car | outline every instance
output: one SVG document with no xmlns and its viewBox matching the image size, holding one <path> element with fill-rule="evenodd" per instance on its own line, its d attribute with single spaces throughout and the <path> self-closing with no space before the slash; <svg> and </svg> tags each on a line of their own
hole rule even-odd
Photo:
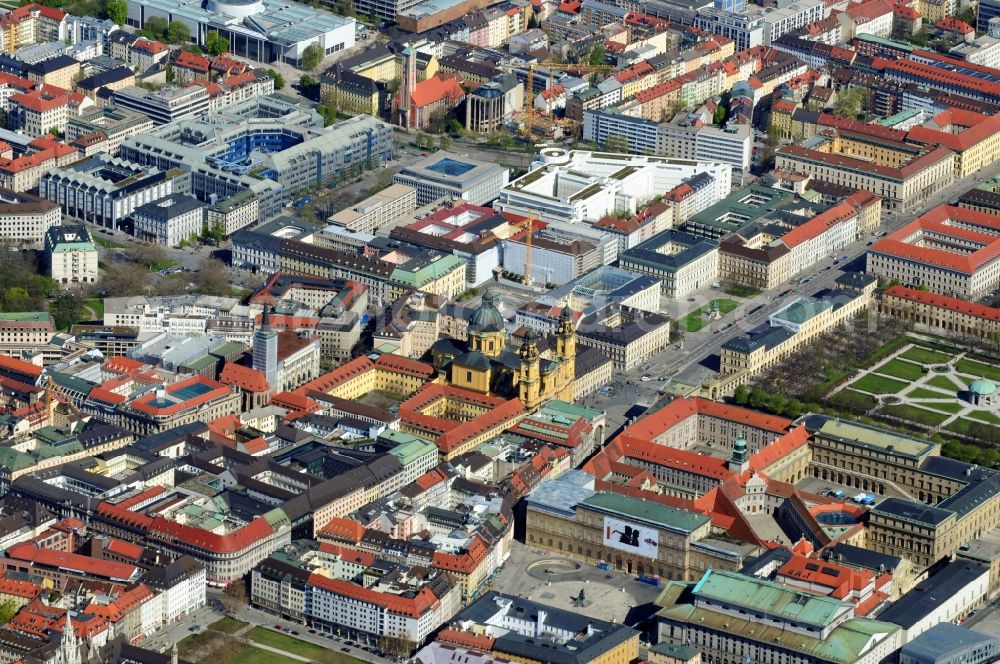
<svg viewBox="0 0 1000 664">
<path fill-rule="evenodd" d="M 280 630 L 282 629 L 281 625 L 277 624 L 275 624 L 274 627 L 274 629 Z"/>
<path fill-rule="evenodd" d="M 298 631 L 294 631 L 294 630 L 290 633 L 293 635 L 298 636 L 300 633 Z"/>
<path fill-rule="evenodd" d="M 343 647 L 340 649 L 342 652 L 349 653 L 351 652 L 351 649 L 347 647 Z"/>
<path fill-rule="evenodd" d="M 874 241 L 871 241 L 867 242 L 866 246 L 872 246 L 874 243 Z"/>
<path fill-rule="evenodd" d="M 643 382 L 648 382 L 652 380 L 652 377 L 647 374 L 642 376 L 640 380 Z"/>
<path fill-rule="evenodd" d="M 308 629 L 308 632 L 311 634 L 315 634 L 317 633 L 315 629 Z"/>
</svg>

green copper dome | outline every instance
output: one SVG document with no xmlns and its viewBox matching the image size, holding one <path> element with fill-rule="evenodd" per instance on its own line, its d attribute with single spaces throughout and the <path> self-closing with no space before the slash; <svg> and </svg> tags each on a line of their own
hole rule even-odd
<svg viewBox="0 0 1000 664">
<path fill-rule="evenodd" d="M 997 386 L 992 382 L 983 378 L 979 378 L 971 383 L 968 388 L 969 393 L 980 396 L 986 396 L 993 395 L 997 390 Z"/>
<path fill-rule="evenodd" d="M 470 321 L 470 330 L 477 332 L 499 332 L 503 331 L 505 322 L 502 315 L 496 307 L 496 300 L 493 294 L 488 291 L 483 297 L 480 305 L 472 314 Z"/>
</svg>

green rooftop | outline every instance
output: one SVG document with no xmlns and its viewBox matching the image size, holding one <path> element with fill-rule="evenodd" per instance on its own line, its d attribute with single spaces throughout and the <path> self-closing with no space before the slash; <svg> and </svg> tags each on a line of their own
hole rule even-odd
<svg viewBox="0 0 1000 664">
<path fill-rule="evenodd" d="M 828 301 L 824 301 L 806 297 L 799 297 L 771 316 L 771 320 L 784 321 L 796 325 L 801 325 L 828 309 L 833 305 Z"/>
<path fill-rule="evenodd" d="M 696 597 L 749 608 L 756 612 L 785 621 L 825 628 L 853 605 L 827 597 L 801 592 L 784 585 L 732 572 L 708 570 L 692 591 Z"/>
<path fill-rule="evenodd" d="M 673 530 L 689 533 L 701 527 L 710 522 L 710 518 L 705 516 L 667 506 L 656 502 L 633 498 L 616 493 L 601 491 L 583 500 L 581 504 L 628 517 L 640 520 Z"/>
<path fill-rule="evenodd" d="M 404 467 L 429 454 L 437 454 L 438 450 L 437 446 L 430 442 L 413 435 L 393 430 L 387 430 L 378 436 L 398 444 L 397 446 L 388 452 L 399 460 L 400 464 Z"/>
<path fill-rule="evenodd" d="M 451 255 L 440 255 L 425 264 L 417 266 L 413 269 L 403 266 L 398 266 L 392 271 L 391 280 L 409 287 L 419 288 L 437 279 L 466 264 L 460 259 Z"/>
<path fill-rule="evenodd" d="M 931 454 L 935 448 L 935 444 L 891 432 L 837 419 L 829 419 L 818 431 L 819 436 L 856 444 L 883 452 L 915 459 L 921 459 Z"/>
<path fill-rule="evenodd" d="M 550 400 L 542 406 L 539 412 L 551 412 L 565 415 L 573 419 L 581 418 L 592 421 L 602 416 L 602 412 L 597 410 L 574 404 L 559 400 Z"/>
<path fill-rule="evenodd" d="M 22 322 L 29 321 L 42 322 L 51 320 L 48 312 L 6 312 L 4 313 L 0 313 L 0 320 L 7 321 L 17 321 Z"/>
</svg>

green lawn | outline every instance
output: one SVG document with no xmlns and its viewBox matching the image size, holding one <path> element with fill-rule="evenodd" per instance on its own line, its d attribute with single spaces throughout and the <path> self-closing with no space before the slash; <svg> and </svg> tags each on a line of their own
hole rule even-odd
<svg viewBox="0 0 1000 664">
<path fill-rule="evenodd" d="M 174 267 L 178 265 L 178 261 L 174 259 L 165 259 L 165 260 L 154 262 L 150 267 L 150 271 L 159 271 Z"/>
<path fill-rule="evenodd" d="M 905 396 L 915 399 L 935 399 L 946 398 L 955 396 L 954 391 L 947 393 L 918 387 L 905 394 Z"/>
<path fill-rule="evenodd" d="M 894 359 L 874 370 L 879 373 L 903 379 L 909 381 L 914 381 L 920 378 L 924 375 L 920 365 L 898 359 Z"/>
<path fill-rule="evenodd" d="M 103 321 L 104 311 L 104 300 L 101 298 L 92 298 L 85 300 L 84 305 L 89 308 L 94 312 L 95 320 Z"/>
<path fill-rule="evenodd" d="M 681 322 L 682 328 L 687 332 L 691 333 L 696 332 L 705 327 L 708 321 L 702 318 L 700 310 L 691 313 L 684 317 Z"/>
<path fill-rule="evenodd" d="M 751 298 L 761 293 L 761 291 L 753 287 L 737 284 L 733 284 L 726 287 L 724 291 L 726 294 L 743 298 Z"/>
<path fill-rule="evenodd" d="M 956 402 L 922 402 L 915 404 L 920 407 L 946 413 L 953 414 L 960 412 L 965 406 L 964 404 Z"/>
<path fill-rule="evenodd" d="M 717 304 L 720 313 L 724 315 L 730 313 L 738 307 L 738 303 L 732 300 L 723 299 L 712 300 L 707 306 L 702 309 L 705 313 L 709 312 L 713 303 Z"/>
<path fill-rule="evenodd" d="M 986 411 L 971 411 L 965 416 L 986 423 L 1000 425 L 1000 417 Z"/>
<path fill-rule="evenodd" d="M 253 647 L 248 647 L 229 660 L 229 664 L 303 664 L 301 660 L 285 657 L 277 653 L 259 648 Z"/>
<path fill-rule="evenodd" d="M 901 405 L 886 406 L 881 409 L 882 413 L 928 426 L 937 426 L 950 416 L 947 414 L 934 412 L 908 405 L 900 404 Z"/>
<path fill-rule="evenodd" d="M 96 235 L 92 235 L 93 240 L 102 247 L 112 249 L 123 248 L 125 245 L 107 239 Z"/>
<path fill-rule="evenodd" d="M 994 381 L 1000 381 L 1000 366 L 989 365 L 965 359 L 961 359 L 956 364 L 956 368 L 959 372 L 973 376 L 976 378 L 984 377 Z"/>
<path fill-rule="evenodd" d="M 936 375 L 929 378 L 925 381 L 925 384 L 930 386 L 939 388 L 953 393 L 957 392 L 959 388 L 952 379 L 944 375 Z"/>
<path fill-rule="evenodd" d="M 321 664 L 353 664 L 360 661 L 341 653 L 327 649 L 287 635 L 262 627 L 255 627 L 243 635 L 252 641 L 312 660 Z"/>
<path fill-rule="evenodd" d="M 923 364 L 943 364 L 949 361 L 952 357 L 946 354 L 921 347 L 913 347 L 900 355 L 901 358 L 911 360 Z"/>
<path fill-rule="evenodd" d="M 869 374 L 851 384 L 851 387 L 858 390 L 875 394 L 896 394 L 906 387 L 908 383 L 877 375 Z"/>
<path fill-rule="evenodd" d="M 228 634 L 234 634 L 244 627 L 245 627 L 249 624 L 229 617 L 225 617 L 208 626 L 208 629 Z"/>
</svg>

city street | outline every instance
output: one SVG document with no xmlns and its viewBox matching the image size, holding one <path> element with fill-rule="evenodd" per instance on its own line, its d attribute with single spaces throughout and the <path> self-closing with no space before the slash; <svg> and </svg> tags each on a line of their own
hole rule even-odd
<svg viewBox="0 0 1000 664">
<path fill-rule="evenodd" d="M 672 320 L 677 320 L 717 299 L 732 299 L 742 302 L 737 309 L 708 324 L 696 333 L 684 332 L 683 349 L 676 342 L 650 358 L 645 366 L 616 375 L 614 395 L 610 396 L 596 394 L 586 398 L 583 404 L 605 410 L 608 424 L 607 431 L 609 438 L 626 422 L 626 412 L 636 404 L 651 405 L 658 397 L 657 390 L 670 385 L 659 377 L 687 385 L 697 385 L 710 378 L 718 369 L 718 353 L 724 343 L 765 323 L 771 315 L 798 295 L 811 295 L 825 289 L 835 288 L 835 280 L 846 271 L 863 271 L 865 250 L 879 238 L 867 235 L 839 252 L 839 256 L 847 255 L 849 259 L 833 266 L 834 257 L 825 258 L 787 283 L 748 299 L 727 295 L 722 290 L 705 287 L 691 297 L 681 301 L 663 300 L 660 310 Z M 950 200 L 1000 172 L 1000 163 L 995 163 L 971 176 L 946 187 L 915 209 L 905 214 L 883 213 L 880 230 L 893 232 L 929 210 Z M 640 376 L 649 373 L 653 380 L 643 383 Z M 808 278 L 808 282 L 798 285 L 802 278 Z M 745 313 L 759 307 L 751 316 Z M 783 298 L 782 293 L 791 290 Z"/>
</svg>

